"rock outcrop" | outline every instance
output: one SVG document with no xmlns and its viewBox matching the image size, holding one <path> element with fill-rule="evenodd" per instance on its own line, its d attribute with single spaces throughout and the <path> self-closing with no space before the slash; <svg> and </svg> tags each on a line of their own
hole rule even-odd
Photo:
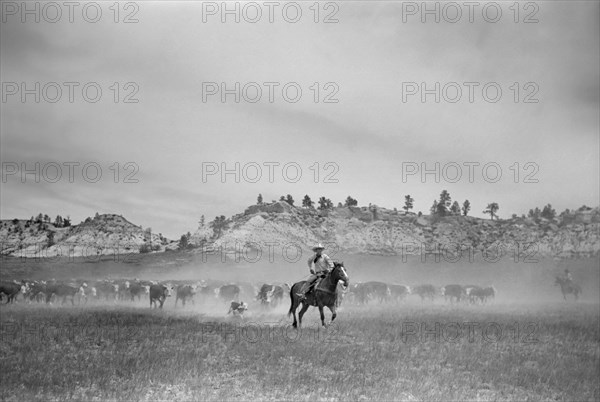
<svg viewBox="0 0 600 402">
<path fill-rule="evenodd" d="M 456 254 L 465 252 L 478 253 L 501 251 L 525 258 L 529 256 L 550 256 L 560 258 L 571 258 L 598 255 L 600 248 L 600 213 L 598 208 L 574 212 L 554 220 L 521 218 L 502 220 L 492 220 L 454 215 L 442 217 L 413 214 L 376 207 L 339 207 L 326 211 L 294 207 L 282 201 L 270 204 L 254 205 L 247 208 L 243 214 L 236 215 L 228 220 L 228 226 L 218 237 L 204 230 L 203 236 L 196 236 L 200 244 L 227 249 L 286 248 L 297 246 L 307 251 L 315 243 L 320 242 L 343 252 L 389 255 L 415 254 L 424 252 Z"/>
<path fill-rule="evenodd" d="M 133 224 L 120 215 L 106 214 L 90 218 L 77 225 L 65 227 L 57 227 L 50 222 L 43 222 L 28 220 L 3 220 L 0 224 L 0 234 L 1 254 L 18 257 L 47 258 L 60 256 L 69 257 L 98 257 L 119 254 L 129 254 L 143 252 L 161 252 L 175 243 L 158 234 L 145 231 L 139 226 Z"/>
</svg>

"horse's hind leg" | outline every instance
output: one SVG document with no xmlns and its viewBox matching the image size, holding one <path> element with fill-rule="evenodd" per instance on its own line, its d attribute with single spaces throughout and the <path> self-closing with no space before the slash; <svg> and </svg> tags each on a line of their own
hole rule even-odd
<svg viewBox="0 0 600 402">
<path fill-rule="evenodd" d="M 292 296 L 291 297 L 291 304 L 290 309 L 288 313 L 288 318 L 291 313 L 293 316 L 293 325 L 292 323 L 293 328 L 297 328 L 298 322 L 297 324 L 296 310 L 298 306 L 297 302 L 296 302 Z M 262 302 L 261 305 L 262 307 Z"/>
<path fill-rule="evenodd" d="M 293 294 L 294 288 L 293 290 L 293 286 L 290 292 L 290 303 L 291 301 L 290 309 L 288 312 L 288 318 L 291 313 L 293 316 L 293 325 L 292 323 L 293 328 L 297 328 L 298 324 L 296 314 L 296 310 L 299 304 L 297 300 L 294 298 Z M 264 308 L 264 304 L 262 300 L 261 303 L 261 307 Z"/>
<path fill-rule="evenodd" d="M 302 303 L 302 307 L 298 315 L 299 322 L 299 326 L 301 329 L 302 323 L 302 318 L 306 311 L 308 310 L 309 306 L 308 304 L 304 303 Z"/>
<path fill-rule="evenodd" d="M 292 314 L 293 314 L 293 318 L 294 320 L 292 326 L 293 324 L 293 328 L 297 328 L 298 324 L 296 316 L 296 308 L 294 308 Z"/>
</svg>

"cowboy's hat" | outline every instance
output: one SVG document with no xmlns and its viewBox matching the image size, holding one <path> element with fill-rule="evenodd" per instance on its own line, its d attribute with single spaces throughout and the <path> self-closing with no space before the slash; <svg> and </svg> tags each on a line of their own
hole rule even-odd
<svg viewBox="0 0 600 402">
<path fill-rule="evenodd" d="M 319 243 L 313 247 L 312 250 L 315 251 L 319 249 L 323 250 L 325 247 L 320 243 Z"/>
</svg>

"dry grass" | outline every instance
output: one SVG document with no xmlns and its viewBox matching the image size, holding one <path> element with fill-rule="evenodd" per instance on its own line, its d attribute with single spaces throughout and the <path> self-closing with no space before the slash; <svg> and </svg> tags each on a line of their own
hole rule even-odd
<svg viewBox="0 0 600 402">
<path fill-rule="evenodd" d="M 192 311 L 152 311 L 146 308 L 117 306 L 53 307 L 30 305 L 1 306 L 0 371 L 3 400 L 106 400 L 426 400 L 600 400 L 600 338 L 598 305 L 566 303 L 549 306 L 507 306 L 463 307 L 407 305 L 398 307 L 342 308 L 337 324 L 325 331 L 318 327 L 318 311 L 309 309 L 302 332 L 297 333 L 289 327 L 290 320 L 280 314 L 256 314 L 243 320 L 211 318 Z M 467 330 L 455 341 L 449 339 L 456 335 L 447 324 L 473 322 L 484 328 L 495 322 L 503 329 L 503 338 L 496 341 L 491 331 L 487 340 L 477 328 L 470 342 Z M 437 322 L 440 329 L 437 333 L 408 335 L 408 331 L 415 328 L 434 329 Z M 515 336 L 515 324 L 523 331 Z"/>
</svg>

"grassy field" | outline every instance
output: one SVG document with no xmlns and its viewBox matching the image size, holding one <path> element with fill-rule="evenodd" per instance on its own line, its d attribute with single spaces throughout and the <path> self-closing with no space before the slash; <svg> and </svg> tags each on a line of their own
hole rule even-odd
<svg viewBox="0 0 600 402">
<path fill-rule="evenodd" d="M 452 263 L 370 256 L 343 256 L 352 282 L 372 280 L 410 284 L 431 283 L 437 286 L 450 283 L 494 284 L 499 293 L 494 306 L 447 306 L 439 299 L 433 304 L 422 304 L 415 295 L 401 306 L 341 307 L 336 324 L 326 330 L 320 327 L 317 309 L 308 310 L 302 332 L 293 331 L 286 315 L 288 303 L 269 313 L 252 306 L 243 320 L 226 318 L 226 304 L 199 304 L 176 309 L 170 297 L 162 311 L 149 310 L 147 298 L 140 302 L 103 305 L 91 302 L 86 306 L 0 305 L 0 399 L 7 400 L 386 400 L 535 400 L 600 401 L 600 304 L 598 258 L 557 263 L 549 259 L 530 264 L 505 260 L 490 265 L 480 261 Z M 243 264 L 198 261 L 185 254 L 141 255 L 135 263 L 109 260 L 81 261 L 2 259 L 0 274 L 3 280 L 36 279 L 102 278 L 189 279 L 208 278 L 239 281 L 296 281 L 307 273 L 304 261 L 293 264 L 280 261 Z M 584 289 L 580 302 L 564 301 L 553 280 L 567 266 Z"/>
<path fill-rule="evenodd" d="M 589 303 L 505 304 L 454 307 L 438 304 L 409 303 L 402 306 L 342 307 L 336 324 L 326 329 L 318 327 L 318 311 L 312 308 L 306 315 L 303 329 L 298 333 L 289 326 L 285 305 L 270 314 L 257 311 L 243 319 L 226 319 L 221 311 L 213 317 L 194 309 L 153 311 L 144 307 L 103 306 L 71 307 L 28 305 L 0 306 L 0 378 L 2 400 L 272 400 L 535 400 L 596 401 L 600 399 L 600 352 L 599 305 Z"/>
</svg>

